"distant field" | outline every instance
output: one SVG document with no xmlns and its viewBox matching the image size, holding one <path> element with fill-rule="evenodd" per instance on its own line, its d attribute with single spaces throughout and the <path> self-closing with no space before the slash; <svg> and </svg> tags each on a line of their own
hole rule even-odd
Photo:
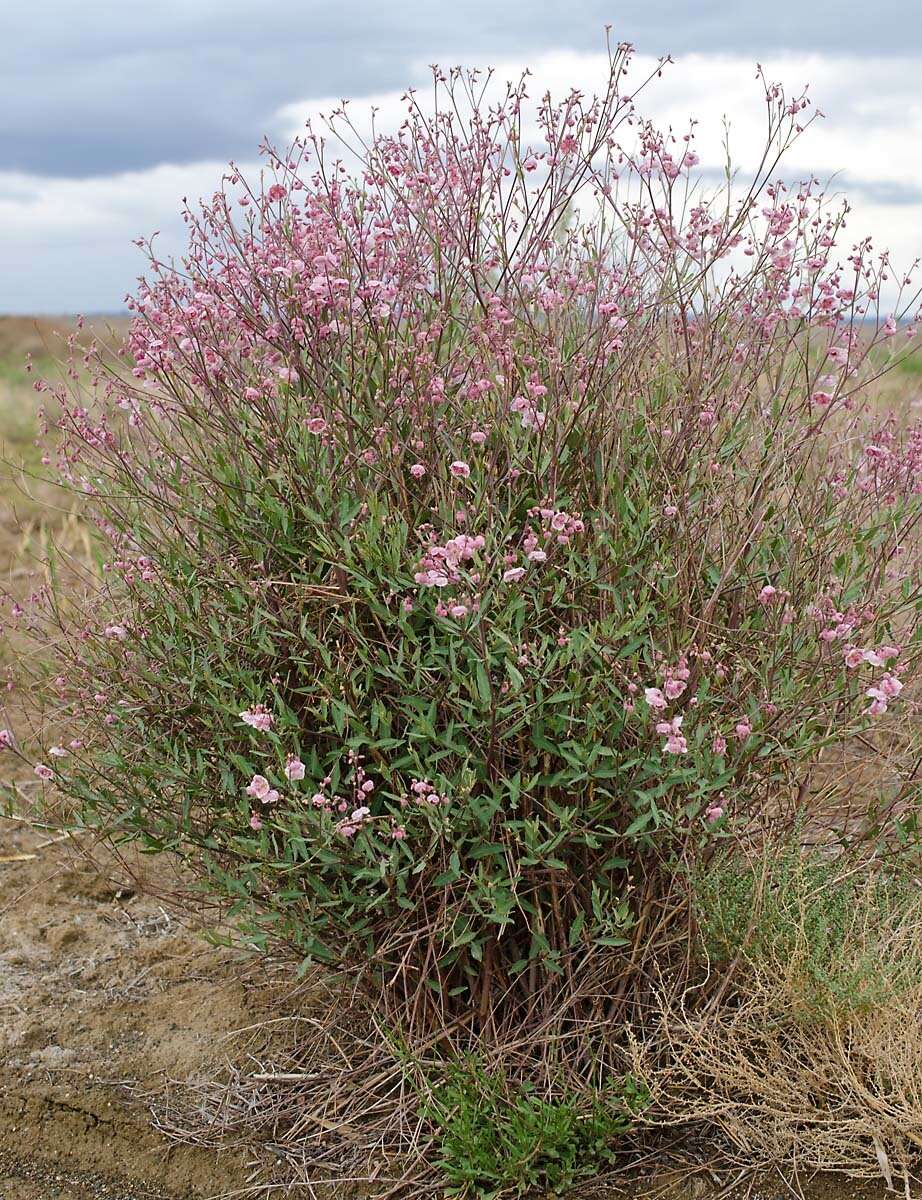
<svg viewBox="0 0 922 1200">
<path fill-rule="evenodd" d="M 57 530 L 72 522 L 73 503 L 66 493 L 37 477 L 47 474 L 41 467 L 41 449 L 35 445 L 38 429 L 37 415 L 43 399 L 34 391 L 34 381 L 40 377 L 59 381 L 67 350 L 65 342 L 76 326 L 74 317 L 48 318 L 0 317 L 0 575 L 5 576 L 16 559 L 21 569 L 29 557 L 30 543 L 38 529 Z M 128 326 L 124 317 L 89 321 L 80 339 L 119 337 Z M 32 363 L 31 374 L 27 368 L 28 355 Z"/>
</svg>

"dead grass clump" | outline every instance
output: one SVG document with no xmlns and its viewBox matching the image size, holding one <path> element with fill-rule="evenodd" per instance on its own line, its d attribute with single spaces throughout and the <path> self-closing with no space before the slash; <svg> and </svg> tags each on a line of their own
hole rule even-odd
<svg viewBox="0 0 922 1200">
<path fill-rule="evenodd" d="M 645 1136 L 639 1122 L 647 1102 L 645 1086 L 624 1072 L 625 1056 L 610 1039 L 596 1044 L 599 1054 L 576 1069 L 575 1038 L 582 1048 L 591 1034 L 572 1025 L 539 1034 L 549 1053 L 536 1063 L 531 1030 L 509 1031 L 501 1042 L 485 1040 L 457 1024 L 427 1038 L 414 1037 L 382 1019 L 380 1004 L 321 968 L 298 988 L 264 988 L 260 1002 L 267 1016 L 228 1041 L 225 1071 L 176 1081 L 142 1097 L 160 1131 L 180 1144 L 250 1153 L 255 1196 L 265 1187 L 318 1197 L 409 1198 L 445 1194 L 471 1196 L 555 1194 L 607 1167 L 631 1161 Z"/>
<path fill-rule="evenodd" d="M 663 1066 L 647 1074 L 653 1085 L 651 1116 L 661 1123 L 698 1123 L 719 1135 L 724 1157 L 743 1166 L 840 1172 L 863 1178 L 884 1177 L 890 1187 L 899 1178 L 908 1186 L 922 1163 L 922 1040 L 919 1019 L 922 989 L 860 1014 L 818 1025 L 800 1023 L 785 994 L 763 978 L 742 1004 L 693 1015 L 682 1009 L 666 1013 L 658 1049 Z"/>
<path fill-rule="evenodd" d="M 795 1177 L 802 1171 L 842 1172 L 856 1178 L 884 1178 L 891 1187 L 901 1181 L 907 1192 L 922 1168 L 922 901 L 914 884 L 865 875 L 859 884 L 847 873 L 809 858 L 761 874 L 744 928 L 733 908 L 747 897 L 725 870 L 720 894 L 705 894 L 704 935 L 714 956 L 724 958 L 722 984 L 706 1003 L 689 993 L 680 1003 L 663 1003 L 661 1033 L 635 1052 L 635 1066 L 651 1088 L 650 1120 L 662 1125 L 693 1123 L 718 1136 L 723 1158 L 749 1168 L 775 1168 Z"/>
<path fill-rule="evenodd" d="M 431 1156 L 432 1137 L 418 1111 L 431 1091 L 428 1082 L 436 1056 L 434 1045 L 410 1051 L 379 1025 L 372 1006 L 332 976 L 318 971 L 297 989 L 265 989 L 262 997 L 266 1018 L 237 1033 L 227 1045 L 228 1063 L 225 1071 L 196 1078 L 170 1080 L 160 1091 L 144 1095 L 158 1129 L 180 1144 L 241 1149 L 253 1155 L 254 1176 L 277 1187 L 305 1186 L 311 1196 L 351 1196 L 356 1184 L 363 1185 L 357 1194 L 386 1195 L 402 1186 L 401 1195 L 432 1194 L 437 1176 Z"/>
</svg>

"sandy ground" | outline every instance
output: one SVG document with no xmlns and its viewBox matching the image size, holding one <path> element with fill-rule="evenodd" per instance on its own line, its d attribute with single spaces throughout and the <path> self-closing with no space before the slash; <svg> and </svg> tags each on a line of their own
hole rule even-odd
<svg viewBox="0 0 922 1200">
<path fill-rule="evenodd" d="M 5 1200 L 183 1200 L 213 1195 L 244 1186 L 247 1176 L 243 1162 L 215 1152 L 171 1146 L 151 1125 L 149 1112 L 128 1090 L 135 1083 L 146 1089 L 220 1068 L 224 1060 L 222 1037 L 251 1020 L 244 986 L 229 956 L 179 928 L 156 900 L 103 878 L 64 841 L 55 841 L 22 823 L 3 819 L 0 826 L 0 1196 Z"/>
</svg>

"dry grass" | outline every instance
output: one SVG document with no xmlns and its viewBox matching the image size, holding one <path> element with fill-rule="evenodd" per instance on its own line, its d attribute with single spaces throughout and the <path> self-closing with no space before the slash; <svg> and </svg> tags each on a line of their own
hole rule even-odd
<svg viewBox="0 0 922 1200">
<path fill-rule="evenodd" d="M 292 1191 L 314 1197 L 365 1197 L 373 1195 L 430 1196 L 438 1192 L 431 1133 L 417 1114 L 437 1062 L 434 1045 L 411 1054 L 381 1028 L 370 1005 L 320 970 L 292 990 L 286 974 L 278 984 L 265 975 L 262 1004 L 267 1017 L 242 1031 L 227 1044 L 228 1066 L 223 1075 L 171 1081 L 156 1092 L 142 1095 L 158 1129 L 180 1144 L 243 1150 L 259 1145 L 266 1174 L 254 1194 Z"/>
<path fill-rule="evenodd" d="M 908 1197 L 922 1170 L 922 897 L 910 882 L 903 903 L 881 902 L 880 883 L 871 876 L 851 895 L 838 936 L 816 949 L 818 897 L 802 891 L 789 915 L 788 936 L 738 954 L 731 987 L 712 993 L 709 1003 L 694 994 L 662 1005 L 660 1036 L 634 1050 L 633 1067 L 649 1084 L 654 1099 L 648 1115 L 654 1124 L 695 1126 L 716 1138 L 720 1159 L 745 1169 L 775 1169 L 789 1178 L 815 1171 L 841 1172 L 853 1178 L 885 1179 L 889 1187 L 902 1185 Z M 843 905 L 830 895 L 831 921 L 842 919 Z M 751 923 L 755 931 L 766 914 L 756 906 Z"/>
<path fill-rule="evenodd" d="M 33 385 L 39 376 L 58 383 L 63 377 L 63 366 L 67 353 L 67 339 L 77 328 L 72 317 L 58 320 L 0 317 L 0 569 L 5 577 L 10 570 L 24 570 L 37 558 L 43 535 L 60 534 L 67 543 L 77 533 L 76 503 L 49 479 L 41 464 L 41 449 L 35 444 L 39 433 L 38 413 L 42 402 Z M 123 318 L 89 323 L 79 335 L 82 343 L 96 337 L 114 344 L 126 327 Z M 32 371 L 26 366 L 31 359 Z"/>
<path fill-rule="evenodd" d="M 655 1114 L 663 1124 L 695 1124 L 718 1136 L 718 1159 L 747 1168 L 780 1168 L 789 1176 L 812 1171 L 831 1171 L 861 1178 L 884 1178 L 890 1187 L 901 1180 L 908 1196 L 922 1160 L 922 1032 L 918 1026 L 922 989 L 877 1007 L 872 1012 L 817 1026 L 800 1024 L 775 987 L 764 981 L 736 1007 L 728 1005 L 700 1016 L 676 1010 L 663 1013 L 663 1036 L 657 1048 L 666 1066 L 648 1069 L 647 1076 L 654 1084 Z M 639 1055 L 648 1068 L 648 1046 Z"/>
</svg>

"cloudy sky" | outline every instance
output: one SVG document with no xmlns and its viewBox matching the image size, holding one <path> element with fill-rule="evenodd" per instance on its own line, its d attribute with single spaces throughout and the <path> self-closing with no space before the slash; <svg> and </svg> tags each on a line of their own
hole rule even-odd
<svg viewBox="0 0 922 1200">
<path fill-rule="evenodd" d="M 634 42 L 642 66 L 659 55 L 670 53 L 677 61 L 638 105 L 644 115 L 684 125 L 689 115 L 699 118 L 701 165 L 719 167 L 723 117 L 729 117 L 735 155 L 744 169 L 758 147 L 762 111 L 754 64 L 796 90 L 805 83 L 825 118 L 796 149 L 791 168 L 831 180 L 854 204 L 850 233 L 872 233 L 906 265 L 922 250 L 922 0 L 635 0 L 318 0 L 1 0 L 3 47 L 0 75 L 0 312 L 118 311 L 144 265 L 131 239 L 160 230 L 161 251 L 181 250 L 180 198 L 210 194 L 229 159 L 251 163 L 263 135 L 284 144 L 308 116 L 344 97 L 396 111 L 396 98 L 407 85 L 426 82 L 429 63 L 493 66 L 504 79 L 532 67 L 536 94 L 545 84 L 559 92 L 574 84 L 589 91 L 604 71 L 603 26 L 612 23 L 614 39 Z"/>
</svg>

